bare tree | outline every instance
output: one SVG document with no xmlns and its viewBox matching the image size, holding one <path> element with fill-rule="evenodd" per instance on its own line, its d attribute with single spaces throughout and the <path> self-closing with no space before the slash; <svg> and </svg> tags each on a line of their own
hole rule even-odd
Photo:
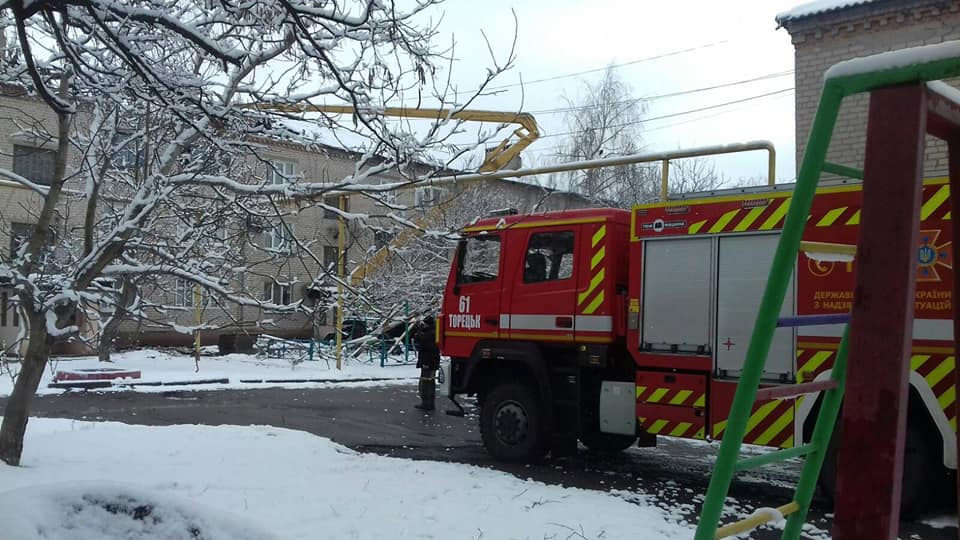
<svg viewBox="0 0 960 540">
<path fill-rule="evenodd" d="M 563 162 L 598 159 L 639 153 L 644 150 L 642 124 L 647 107 L 643 98 L 635 96 L 631 88 L 611 66 L 604 73 L 603 78 L 594 83 L 583 82 L 583 92 L 574 100 L 567 98 L 566 122 L 569 133 L 556 155 Z M 661 175 L 660 162 L 589 170 L 567 174 L 565 180 L 570 188 L 590 198 L 606 204 L 621 207 L 656 201 L 661 195 Z M 672 195 L 716 189 L 726 182 L 717 172 L 711 161 L 704 158 L 689 158 L 671 162 L 670 178 L 668 194 Z"/>
<path fill-rule="evenodd" d="M 376 177 L 388 171 L 403 173 L 414 160 L 437 162 L 427 150 L 443 147 L 458 124 L 441 117 L 422 133 L 387 124 L 377 112 L 385 101 L 410 91 L 429 91 L 444 97 L 447 87 L 432 80 L 447 52 L 433 49 L 434 28 L 422 22 L 435 1 L 426 0 L 404 7 L 391 1 L 332 3 L 303 0 L 266 0 L 251 4 L 212 0 L 0 0 L 0 22 L 14 29 L 17 53 L 3 55 L 0 83 L 24 89 L 47 105 L 52 119 L 35 130 L 57 157 L 52 177 L 42 183 L 2 168 L 0 177 L 32 191 L 36 210 L 33 230 L 11 257 L 0 261 L 0 279 L 14 291 L 26 323 L 26 352 L 0 428 L 0 459 L 11 465 L 19 464 L 30 404 L 55 343 L 84 338 L 83 328 L 121 311 L 190 333 L 199 329 L 174 324 L 164 306 L 132 293 L 126 284 L 144 279 L 173 294 L 190 294 L 172 284 L 185 283 L 204 291 L 194 298 L 205 306 L 239 305 L 285 313 L 308 309 L 300 303 L 287 304 L 257 295 L 243 287 L 243 270 L 250 260 L 321 260 L 308 241 L 296 239 L 286 221 L 293 203 L 309 204 L 329 192 L 355 192 L 377 197 L 401 184 L 385 186 Z M 270 162 L 262 153 L 265 139 L 315 144 L 317 131 L 336 127 L 354 131 L 364 136 L 364 157 L 347 177 L 321 183 L 295 177 L 269 182 L 255 172 Z M 246 106 L 251 103 L 319 103 L 325 99 L 350 104 L 358 111 L 344 124 L 334 117 L 289 114 L 284 118 Z M 277 232 L 278 243 L 266 246 L 251 234 L 269 227 Z M 488 71 L 487 82 L 511 64 L 512 56 Z M 294 117 L 314 127 L 309 131 L 290 126 Z M 472 101 L 458 96 L 462 108 Z"/>
<path fill-rule="evenodd" d="M 598 159 L 640 152 L 643 148 L 641 122 L 646 110 L 646 105 L 642 98 L 635 97 L 631 88 L 611 66 L 604 73 L 602 79 L 594 83 L 583 81 L 583 92 L 575 99 L 565 98 L 567 109 L 565 115 L 569 134 L 557 153 L 557 158 L 564 162 Z M 620 167 L 584 170 L 566 175 L 570 188 L 592 199 L 620 203 L 614 199 L 623 184 L 642 184 L 647 175 L 643 164 Z"/>
</svg>

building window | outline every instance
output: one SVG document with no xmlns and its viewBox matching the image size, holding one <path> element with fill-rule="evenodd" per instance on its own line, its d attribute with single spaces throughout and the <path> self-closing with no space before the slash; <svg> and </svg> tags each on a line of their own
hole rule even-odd
<svg viewBox="0 0 960 540">
<path fill-rule="evenodd" d="M 292 161 L 282 160 L 273 160 L 268 163 L 267 179 L 267 183 L 271 185 L 279 185 L 292 183 L 296 173 L 296 163 Z"/>
<path fill-rule="evenodd" d="M 32 181 L 37 184 L 46 185 L 52 185 L 57 155 L 56 151 L 26 146 L 14 145 L 13 162 L 13 172 Z"/>
<path fill-rule="evenodd" d="M 119 132 L 114 135 L 112 142 L 114 150 L 113 159 L 114 166 L 120 169 L 132 169 L 140 166 L 143 162 L 143 151 L 140 145 L 140 138 L 130 133 Z"/>
<path fill-rule="evenodd" d="M 292 302 L 292 289 L 291 285 L 269 281 L 264 283 L 264 301 L 270 303 L 280 305 L 290 305 Z"/>
<path fill-rule="evenodd" d="M 10 222 L 10 255 L 11 259 L 15 257 L 18 251 L 21 247 L 30 237 L 33 233 L 34 228 L 33 224 Z"/>
<path fill-rule="evenodd" d="M 325 268 L 330 269 L 337 272 L 338 250 L 338 246 L 323 246 L 323 263 Z"/>
<path fill-rule="evenodd" d="M 554 232 L 538 233 L 531 235 L 525 259 L 524 274 L 524 283 L 530 283 L 566 279 L 572 277 L 573 271 L 574 234 L 571 230 L 562 232 Z"/>
<path fill-rule="evenodd" d="M 343 197 L 343 207 L 340 206 L 340 196 L 328 196 L 323 198 L 323 204 L 328 207 L 341 209 L 344 211 L 349 211 L 349 197 Z M 324 219 L 336 219 L 340 217 L 338 213 L 332 210 L 324 208 Z"/>
<path fill-rule="evenodd" d="M 277 251 L 283 251 L 292 252 L 295 247 L 295 243 L 293 239 L 292 225 L 288 224 L 280 223 L 275 225 L 271 226 L 264 230 L 264 244 L 267 249 Z"/>
<path fill-rule="evenodd" d="M 187 280 L 179 278 L 176 280 L 175 293 L 175 306 L 182 307 L 193 307 L 194 303 L 194 284 Z"/>
</svg>

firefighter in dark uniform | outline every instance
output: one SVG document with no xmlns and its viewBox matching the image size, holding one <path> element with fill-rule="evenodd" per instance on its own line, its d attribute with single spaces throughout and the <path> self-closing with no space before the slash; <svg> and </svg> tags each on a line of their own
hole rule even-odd
<svg viewBox="0 0 960 540">
<path fill-rule="evenodd" d="M 417 350 L 417 362 L 416 367 L 421 369 L 421 374 L 419 382 L 419 395 L 421 402 L 415 406 L 418 410 L 431 411 L 435 409 L 436 380 L 436 372 L 439 368 L 440 360 L 440 352 L 435 340 L 434 318 L 429 316 L 415 326 L 413 336 Z"/>
</svg>

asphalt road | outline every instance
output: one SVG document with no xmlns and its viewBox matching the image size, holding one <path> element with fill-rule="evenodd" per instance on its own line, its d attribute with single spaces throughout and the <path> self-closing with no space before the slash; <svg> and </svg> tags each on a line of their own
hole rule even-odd
<svg viewBox="0 0 960 540">
<path fill-rule="evenodd" d="M 415 386 L 382 386 L 291 390 L 269 389 L 234 391 L 173 391 L 158 393 L 110 392 L 74 392 L 35 398 L 32 410 L 35 416 L 117 421 L 147 425 L 199 424 L 268 425 L 297 429 L 323 436 L 356 450 L 412 459 L 460 462 L 489 467 L 552 484 L 610 491 L 628 500 L 636 498 L 682 514 L 693 523 L 709 479 L 718 446 L 662 437 L 657 448 L 635 448 L 613 457 L 597 457 L 584 452 L 568 458 L 550 459 L 538 465 L 506 465 L 490 459 L 481 447 L 475 408 L 468 402 L 466 418 L 447 416 L 441 410 L 426 414 L 411 407 L 416 401 Z M 757 507 L 776 506 L 789 501 L 799 467 L 798 463 L 789 463 L 739 476 L 731 491 L 731 511 L 748 513 Z M 919 522 L 902 522 L 899 536 L 904 539 L 957 539 L 956 528 L 938 528 L 922 523 L 932 517 L 951 513 L 952 501 L 946 501 Z M 817 501 L 810 517 L 809 539 L 826 539 L 831 523 L 825 501 Z M 778 531 L 756 531 L 751 539 L 779 538 Z"/>
</svg>

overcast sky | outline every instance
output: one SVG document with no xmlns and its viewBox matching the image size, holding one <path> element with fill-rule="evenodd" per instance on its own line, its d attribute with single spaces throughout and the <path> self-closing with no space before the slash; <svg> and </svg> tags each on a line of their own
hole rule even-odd
<svg viewBox="0 0 960 540">
<path fill-rule="evenodd" d="M 644 149 L 652 151 L 762 139 L 774 141 L 778 152 L 777 175 L 780 182 L 794 181 L 795 171 L 793 48 L 786 30 L 776 28 L 775 15 L 800 3 L 796 0 L 691 0 L 657 1 L 601 0 L 449 0 L 433 14 L 444 16 L 440 29 L 457 43 L 454 79 L 462 92 L 473 89 L 491 62 L 480 30 L 485 32 L 497 54 L 506 56 L 514 36 L 514 11 L 517 19 L 516 67 L 491 86 L 507 86 L 495 96 L 482 97 L 473 108 L 532 111 L 545 135 L 525 152 L 525 165 L 533 161 L 548 161 L 566 130 L 563 115 L 549 111 L 564 106 L 564 95 L 575 99 L 585 80 L 596 81 L 608 64 L 626 64 L 616 70 L 631 86 L 636 96 L 658 96 L 765 77 L 757 81 L 673 97 L 652 98 L 648 102 L 647 121 L 642 124 Z M 716 159 L 717 168 L 730 178 L 766 176 L 766 155 L 760 152 Z"/>
</svg>

